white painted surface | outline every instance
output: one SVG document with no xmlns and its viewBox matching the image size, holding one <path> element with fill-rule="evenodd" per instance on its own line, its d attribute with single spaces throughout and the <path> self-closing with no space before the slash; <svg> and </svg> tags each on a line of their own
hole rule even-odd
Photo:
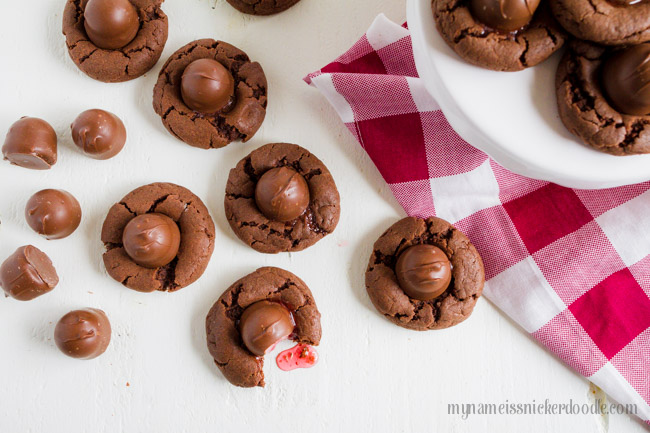
<svg viewBox="0 0 650 433">
<path fill-rule="evenodd" d="M 465 140 L 485 152 L 509 170 L 526 176 L 554 182 L 571 188 L 594 189 L 612 187 L 642 182 L 650 179 L 650 155 L 618 157 L 599 152 L 584 144 L 566 129 L 559 118 L 555 93 L 555 74 L 562 54 L 557 53 L 544 63 L 520 72 L 508 73 L 491 71 L 473 66 L 461 59 L 444 41 L 436 29 L 431 10 L 431 0 L 407 0 L 409 27 L 412 33 L 415 59 L 420 76 L 425 79 L 428 90 L 438 101 L 449 122 Z"/>
<path fill-rule="evenodd" d="M 0 71 L 0 135 L 21 115 L 41 116 L 51 122 L 60 136 L 59 162 L 50 172 L 31 171 L 0 163 L 0 260 L 21 245 L 31 243 L 50 254 L 62 279 L 54 292 L 28 303 L 0 298 L 0 432 L 120 432 L 285 431 L 462 432 L 480 430 L 546 432 L 551 431 L 598 432 L 600 424 L 590 416 L 470 416 L 467 421 L 447 414 L 447 403 L 480 402 L 587 401 L 588 383 L 556 360 L 483 299 L 471 319 L 458 327 L 440 332 L 415 333 L 393 326 L 375 312 L 364 290 L 363 275 L 373 241 L 403 214 L 374 167 L 319 93 L 301 82 L 302 76 L 322 66 L 349 47 L 381 11 L 398 22 L 406 19 L 403 0 L 305 0 L 286 13 L 268 19 L 240 16 L 222 0 L 168 0 L 164 7 L 170 18 L 170 35 L 164 58 L 190 40 L 209 36 L 234 43 L 263 64 L 270 83 L 270 103 L 266 122 L 252 142 L 211 151 L 190 148 L 167 134 L 151 107 L 151 92 L 161 64 L 140 80 L 116 85 L 101 84 L 83 76 L 68 59 L 60 29 L 63 0 L 24 0 L 4 3 L 0 17 L 1 66 Z M 236 279 L 264 265 L 280 266 L 298 274 L 310 285 L 324 318 L 320 364 L 309 371 L 279 372 L 272 358 L 266 361 L 266 389 L 238 389 L 228 384 L 213 364 L 205 346 L 204 317 L 215 299 Z M 305 252 L 270 256 L 255 253 L 236 239 L 225 220 L 222 201 L 228 171 L 245 155 L 262 144 L 280 140 L 299 143 L 316 153 L 330 168 L 342 194 L 343 216 L 336 232 Z M 139 294 L 122 287 L 106 275 L 101 259 L 100 227 L 110 205 L 134 188 L 153 181 L 172 181 L 188 187 L 205 201 L 217 224 L 216 250 L 208 269 L 199 282 L 176 293 Z M 53 324 L 70 309 L 89 306 L 106 310 L 115 330 L 109 351 L 94 361 L 76 361 L 60 354 L 52 341 Z M 65 188 L 77 196 L 85 213 L 79 230 L 65 240 L 46 241 L 30 231 L 21 215 L 30 194 L 46 187 Z M 68 126 L 78 113 L 94 106 L 112 111 L 124 118 L 130 137 L 124 152 L 110 161 L 96 161 L 83 157 L 71 143 Z M 610 417 L 610 431 L 645 431 L 639 423 L 624 414 Z"/>
</svg>

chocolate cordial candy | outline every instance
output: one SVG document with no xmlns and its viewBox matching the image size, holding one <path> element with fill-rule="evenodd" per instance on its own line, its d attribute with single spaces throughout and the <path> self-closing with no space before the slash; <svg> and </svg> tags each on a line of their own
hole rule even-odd
<svg viewBox="0 0 650 433">
<path fill-rule="evenodd" d="M 124 229 L 122 238 L 125 251 L 138 265 L 149 268 L 156 268 L 164 266 L 171 262 L 178 255 L 181 237 L 178 225 L 168 216 L 158 213 L 149 213 L 137 216 L 130 221 Z"/>
<path fill-rule="evenodd" d="M 242 314 L 239 324 L 240 333 L 245 346 L 252 353 L 257 356 L 263 356 L 271 350 L 280 341 L 284 340 L 293 332 L 295 325 L 293 318 L 289 310 L 281 304 L 265 300 L 259 301 L 247 307 Z"/>
<path fill-rule="evenodd" d="M 111 113 L 100 109 L 91 109 L 80 114 L 71 125 L 72 137 L 75 144 L 87 155 L 95 159 L 104 160 L 111 158 L 119 153 L 124 147 L 126 140 L 126 130 L 123 123 L 118 117 Z"/>
<path fill-rule="evenodd" d="M 262 175 L 257 183 L 255 191 L 255 201 L 260 211 L 268 218 L 275 221 L 285 222 L 293 220 L 303 214 L 309 205 L 310 199 L 309 187 L 304 177 L 295 170 L 289 167 L 284 166 L 269 170 Z"/>
<path fill-rule="evenodd" d="M 136 36 L 140 27 L 138 12 L 134 5 L 128 0 L 89 0 L 86 5 L 84 12 L 84 27 L 89 38 L 97 47 L 110 50 L 120 49 L 130 43 Z"/>
<path fill-rule="evenodd" d="M 615 53 L 603 63 L 601 80 L 605 95 L 615 109 L 624 114 L 643 116 L 650 115 L 650 43 L 647 43 L 623 49 Z"/>
<path fill-rule="evenodd" d="M 400 286 L 405 293 L 412 298 L 424 301 L 434 299 L 443 294 L 449 286 L 451 279 L 451 264 L 449 259 L 445 253 L 439 248 L 435 246 L 426 244 L 420 244 L 409 247 L 401 253 L 396 264 L 395 271 Z"/>
<path fill-rule="evenodd" d="M 54 333 L 54 339 L 57 346 L 64 354 L 71 357 L 81 359 L 92 359 L 97 357 L 105 352 L 110 342 L 111 336 L 111 325 L 106 315 L 102 310 L 91 308 L 72 311 L 63 316 L 56 325 Z"/>
<path fill-rule="evenodd" d="M 10 256 L 4 261 L 0 267 L 0 285 L 7 295 L 21 301 L 28 301 L 49 292 L 55 288 L 59 281 L 56 271 L 51 261 L 47 255 L 35 247 L 30 245 L 19 248 Z"/>
<path fill-rule="evenodd" d="M 79 204 L 73 195 L 63 190 L 49 189 L 45 189 L 34 194 L 28 201 L 25 210 L 25 217 L 29 226 L 35 231 L 48 239 L 59 239 L 67 237 L 75 231 L 79 225 L 81 220 L 81 209 Z"/>
<path fill-rule="evenodd" d="M 509 32 L 518 30 L 529 24 L 533 17 L 536 10 L 540 4 L 540 0 L 471 0 L 470 5 L 472 14 L 477 20 L 491 28 L 502 31 Z"/>
<path fill-rule="evenodd" d="M 183 73 L 181 81 L 181 92 L 183 100 L 192 110 L 202 113 L 211 114 L 227 109 L 233 102 L 234 96 L 234 79 L 231 73 L 219 62 L 213 59 L 203 58 L 194 61 L 187 66 Z"/>
<path fill-rule="evenodd" d="M 6 137 L 2 150 L 4 159 L 15 165 L 31 169 L 43 170 L 48 169 L 57 162 L 57 136 L 51 125 L 45 121 L 41 119 L 29 117 L 23 117 L 12 125 Z"/>
</svg>

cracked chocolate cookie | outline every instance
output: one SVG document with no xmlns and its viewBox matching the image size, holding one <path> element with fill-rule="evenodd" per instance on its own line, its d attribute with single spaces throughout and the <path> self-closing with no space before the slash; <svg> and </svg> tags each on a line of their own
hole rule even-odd
<svg viewBox="0 0 650 433">
<path fill-rule="evenodd" d="M 650 53 L 649 44 L 625 49 L 609 48 L 581 41 L 573 40 L 558 67 L 556 78 L 557 99 L 560 117 L 567 128 L 584 142 L 597 150 L 615 155 L 622 155 L 650 153 L 650 116 L 624 113 L 612 105 L 613 101 L 605 93 L 603 66 L 609 59 L 613 59 L 615 65 L 623 65 L 620 57 L 612 57 L 626 50 L 637 50 L 647 48 Z M 629 92 L 635 93 L 634 89 L 625 89 L 622 82 L 612 84 L 618 86 L 612 96 L 618 99 Z M 643 68 L 643 63 L 648 53 L 643 54 L 642 58 L 638 59 L 639 67 Z M 640 92 L 647 85 L 647 81 L 638 83 Z M 650 78 L 650 70 L 646 67 L 646 80 Z M 636 95 L 643 96 L 642 92 Z"/>
<path fill-rule="evenodd" d="M 333 178 L 323 163 L 307 150 L 295 144 L 281 143 L 272 143 L 259 148 L 240 161 L 230 173 L 226 188 L 225 205 L 226 216 L 235 234 L 244 242 L 259 252 L 272 254 L 282 252 L 300 251 L 312 245 L 333 231 L 338 223 L 340 214 L 340 197 Z"/>
<path fill-rule="evenodd" d="M 254 15 L 272 15 L 286 10 L 300 1 L 301 0 L 227 0 L 232 6 L 241 12 Z"/>
<path fill-rule="evenodd" d="M 127 287 L 140 292 L 165 291 L 176 291 L 196 281 L 204 272 L 214 249 L 215 227 L 208 210 L 200 199 L 186 188 L 170 183 L 153 183 L 136 189 L 127 195 L 110 209 L 102 227 L 101 239 L 107 249 L 102 258 L 110 276 Z"/>
<path fill-rule="evenodd" d="M 161 8 L 162 0 L 128 0 L 121 2 L 110 1 L 101 4 L 99 0 L 67 0 L 63 15 L 63 30 L 69 55 L 79 69 L 94 79 L 105 82 L 123 82 L 140 77 L 152 68 L 160 58 L 168 36 L 168 19 Z M 91 26 L 85 16 L 87 7 L 90 2 L 98 4 L 92 5 Z M 111 14 L 111 8 L 117 9 L 119 13 Z"/>
<path fill-rule="evenodd" d="M 500 71 L 517 71 L 534 66 L 547 59 L 563 45 L 567 35 L 553 17 L 545 0 L 536 9 L 531 6 L 525 7 L 534 1 L 518 0 L 499 0 L 503 3 L 521 3 L 523 11 L 530 14 L 527 20 L 524 12 L 514 19 L 503 19 L 503 15 L 486 13 L 492 10 L 478 0 L 432 0 L 433 13 L 438 31 L 449 46 L 461 57 L 469 63 L 488 69 Z M 482 21 L 476 16 L 481 16 Z"/>
<path fill-rule="evenodd" d="M 551 7 L 556 18 L 565 29 L 578 38 L 608 45 L 635 44 L 650 41 L 650 3 L 644 0 L 639 1 L 629 0 L 550 0 Z"/>
<path fill-rule="evenodd" d="M 366 289 L 375 308 L 392 322 L 405 328 L 421 331 L 447 328 L 458 324 L 470 316 L 477 301 L 482 293 L 484 282 L 484 269 L 481 257 L 466 236 L 449 223 L 436 217 L 425 219 L 406 217 L 393 225 L 375 242 L 366 273 Z"/>
<path fill-rule="evenodd" d="M 259 63 L 250 61 L 244 52 L 227 43 L 210 39 L 203 39 L 189 43 L 173 54 L 163 67 L 154 89 L 153 106 L 156 113 L 160 115 L 163 124 L 170 133 L 187 144 L 204 149 L 223 147 L 234 141 L 249 141 L 260 127 L 265 117 L 267 102 L 267 81 L 263 70 Z"/>
<path fill-rule="evenodd" d="M 237 281 L 227 289 L 213 306 L 206 317 L 207 347 L 216 364 L 228 381 L 237 386 L 244 387 L 264 386 L 263 354 L 271 350 L 280 338 L 288 338 L 299 343 L 318 345 L 321 338 L 320 314 L 310 290 L 302 280 L 290 272 L 274 267 L 263 267 Z M 266 352 L 261 352 L 257 355 L 250 350 L 256 350 L 256 345 L 247 341 L 247 326 L 242 323 L 261 310 L 260 307 L 270 309 L 262 319 L 271 323 L 276 329 L 271 330 L 274 335 L 272 346 L 269 341 L 265 344 Z M 282 309 L 289 313 L 288 320 L 284 319 Z M 286 328 L 291 333 L 281 332 Z M 284 322 L 292 324 L 284 327 Z M 262 336 L 266 339 L 271 336 L 267 335 Z M 262 338 L 257 338 L 257 344 Z"/>
</svg>

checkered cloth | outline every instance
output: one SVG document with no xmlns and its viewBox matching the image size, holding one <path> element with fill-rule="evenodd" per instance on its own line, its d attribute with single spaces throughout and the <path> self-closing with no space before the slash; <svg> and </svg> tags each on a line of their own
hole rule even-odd
<svg viewBox="0 0 650 433">
<path fill-rule="evenodd" d="M 322 69 L 306 77 L 305 81 L 321 91 L 373 161 L 408 215 L 422 217 L 436 215 L 452 222 L 469 237 L 483 257 L 487 281 L 484 293 L 490 300 L 563 361 L 600 387 L 621 404 L 636 404 L 638 415 L 650 425 L 650 223 L 650 183 L 605 190 L 575 190 L 511 173 L 467 143 L 455 133 L 417 75 L 409 31 L 380 15 L 367 32 L 350 50 Z"/>
</svg>

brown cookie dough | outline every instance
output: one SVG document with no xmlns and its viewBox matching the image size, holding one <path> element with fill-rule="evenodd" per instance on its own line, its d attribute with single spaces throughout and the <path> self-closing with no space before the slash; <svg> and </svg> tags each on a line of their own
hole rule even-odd
<svg viewBox="0 0 650 433">
<path fill-rule="evenodd" d="M 241 12 L 254 15 L 272 15 L 286 10 L 300 1 L 301 0 L 227 0 L 232 6 Z"/>
<path fill-rule="evenodd" d="M 281 143 L 272 143 L 259 148 L 240 161 L 230 173 L 226 188 L 225 205 L 226 216 L 235 234 L 244 242 L 259 252 L 270 253 L 301 251 L 333 232 L 338 223 L 340 214 L 340 197 L 334 181 L 329 171 L 321 161 L 307 150 L 295 144 Z M 255 199 L 255 190 L 258 179 L 267 171 L 273 168 L 283 166 L 292 167 L 305 178 L 309 186 L 310 196 L 309 206 L 303 214 L 294 220 L 286 222 L 271 221 L 259 211 Z"/>
<path fill-rule="evenodd" d="M 646 1 L 631 5 L 617 5 L 613 0 L 550 0 L 552 10 L 559 23 L 569 32 L 578 38 L 608 45 L 635 44 L 650 41 L 650 4 Z"/>
<path fill-rule="evenodd" d="M 556 78 L 557 99 L 560 117 L 569 131 L 597 150 L 615 155 L 622 155 L 650 153 L 650 116 L 636 116 L 620 113 L 609 104 L 603 93 L 600 83 L 600 66 L 602 61 L 613 49 L 595 45 L 583 41 L 573 40 L 558 67 Z"/>
<path fill-rule="evenodd" d="M 245 308 L 261 300 L 280 302 L 290 310 L 295 322 L 295 329 L 290 338 L 299 343 L 318 345 L 321 338 L 320 314 L 310 290 L 302 280 L 290 272 L 274 267 L 263 267 L 237 281 L 227 289 L 213 306 L 206 317 L 207 347 L 216 364 L 228 381 L 237 386 L 244 387 L 264 386 L 263 364 L 264 358 L 253 355 L 244 345 L 238 327 L 239 320 Z"/>
<path fill-rule="evenodd" d="M 168 33 L 168 18 L 161 9 L 161 5 L 164 0 L 129 0 L 137 8 L 140 20 L 140 28 L 134 40 L 122 48 L 114 50 L 101 49 L 90 41 L 84 28 L 83 12 L 88 0 L 67 0 L 63 15 L 63 30 L 69 55 L 79 69 L 92 78 L 105 82 L 123 82 L 140 77 L 152 68 L 158 61 L 166 44 Z"/>
<path fill-rule="evenodd" d="M 214 249 L 215 227 L 208 210 L 200 199 L 186 188 L 170 183 L 153 183 L 136 189 L 127 195 L 110 209 L 102 227 L 101 239 L 107 250 L 103 256 L 104 264 L 110 276 L 127 287 L 140 292 L 165 291 L 176 291 L 196 281 L 204 273 Z M 180 230 L 181 238 L 178 254 L 170 263 L 162 267 L 151 269 L 136 264 L 126 252 L 122 243 L 123 231 L 128 222 L 138 215 L 155 212 L 166 215 L 178 224 Z"/>
<path fill-rule="evenodd" d="M 171 134 L 190 145 L 206 149 L 223 147 L 234 141 L 249 141 L 260 127 L 265 117 L 267 102 L 267 81 L 263 70 L 259 63 L 250 61 L 244 52 L 227 43 L 210 39 L 203 39 L 189 43 L 174 53 L 162 68 L 158 81 L 154 88 L 153 107 L 160 116 L 164 125 Z M 210 115 L 196 112 L 186 105 L 181 94 L 181 78 L 186 67 L 195 60 L 207 58 L 213 59 L 219 62 L 229 70 L 235 81 L 235 103 L 225 112 L 218 112 Z"/>
<path fill-rule="evenodd" d="M 433 0 L 432 5 L 434 17 L 438 31 L 449 46 L 461 57 L 469 63 L 488 69 L 500 71 L 517 71 L 534 66 L 547 59 L 564 44 L 566 37 L 565 33 L 553 17 L 548 6 L 547 2 L 543 1 L 530 24 L 521 30 L 509 33 L 496 32 L 479 22 L 472 16 L 469 6 L 469 0 Z"/>
<path fill-rule="evenodd" d="M 425 220 L 408 216 L 393 225 L 375 242 L 366 273 L 366 289 L 373 304 L 377 310 L 392 322 L 405 328 L 420 331 L 447 328 L 458 324 L 470 316 L 477 301 L 482 293 L 484 282 L 484 269 L 481 257 L 466 236 L 444 220 L 434 217 Z M 430 244 L 438 247 L 447 255 L 453 267 L 451 283 L 445 292 L 437 298 L 429 301 L 421 301 L 411 298 L 400 288 L 395 272 L 395 267 L 399 254 L 409 247 L 418 244 Z"/>
</svg>

